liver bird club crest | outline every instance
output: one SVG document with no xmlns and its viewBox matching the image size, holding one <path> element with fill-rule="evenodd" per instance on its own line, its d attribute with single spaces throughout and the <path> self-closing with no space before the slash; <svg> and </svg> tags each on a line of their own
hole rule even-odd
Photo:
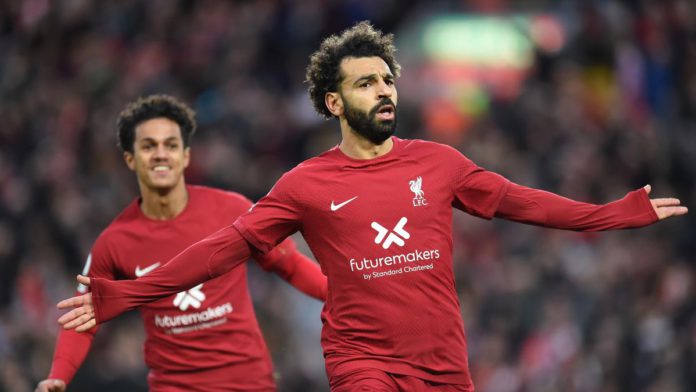
<svg viewBox="0 0 696 392">
<path fill-rule="evenodd" d="M 422 189 L 422 177 L 418 176 L 415 180 L 410 180 L 409 183 L 410 190 L 414 193 L 413 204 L 414 207 L 423 206 L 427 206 L 427 201 L 424 196 L 424 193 Z"/>
</svg>

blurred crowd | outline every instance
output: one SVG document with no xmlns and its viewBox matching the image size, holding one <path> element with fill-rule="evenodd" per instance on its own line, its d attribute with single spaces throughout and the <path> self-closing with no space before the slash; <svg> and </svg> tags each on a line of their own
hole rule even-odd
<svg viewBox="0 0 696 392">
<path fill-rule="evenodd" d="M 285 170 L 339 142 L 338 125 L 314 114 L 303 83 L 306 60 L 323 38 L 366 18 L 398 38 L 432 15 L 495 15 L 551 13 L 562 22 L 568 37 L 559 51 L 537 50 L 518 96 L 495 99 L 453 137 L 432 130 L 422 111 L 422 60 L 403 61 L 398 136 L 448 141 L 477 163 L 524 185 L 545 189 L 582 201 L 605 203 L 650 182 L 655 197 L 676 196 L 693 209 L 696 203 L 696 4 L 688 0 L 559 1 L 449 0 L 432 1 L 358 0 L 168 1 L 25 0 L 0 2 L 0 391 L 28 391 L 48 374 L 58 327 L 55 302 L 74 293 L 75 279 L 96 236 L 138 193 L 133 174 L 126 169 L 116 145 L 115 118 L 126 103 L 146 94 L 170 93 L 193 105 L 200 128 L 192 143 L 192 163 L 185 176 L 188 182 L 234 190 L 258 200 Z M 692 214 L 640 230 L 592 234 L 555 231 L 496 220 L 488 222 L 456 212 L 454 240 L 456 277 L 468 339 L 471 369 L 479 392 L 562 391 L 696 391 L 696 215 Z M 272 351 L 281 391 L 328 391 L 319 344 L 319 303 L 296 293 L 279 280 L 252 267 L 249 279 L 260 323 Z M 130 314 L 108 323 L 99 333 L 91 353 L 69 390 L 135 391 L 147 389 L 141 350 L 143 334 L 138 315 Z M 399 55 L 410 58 L 408 45 L 399 47 Z"/>
</svg>

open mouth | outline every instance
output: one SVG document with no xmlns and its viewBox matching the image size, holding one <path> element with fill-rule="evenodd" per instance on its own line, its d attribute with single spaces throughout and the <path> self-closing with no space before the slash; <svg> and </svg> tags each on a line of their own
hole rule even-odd
<svg viewBox="0 0 696 392">
<path fill-rule="evenodd" d="M 151 170 L 155 172 L 156 173 L 165 173 L 170 171 L 171 169 L 171 167 L 163 165 L 157 165 L 159 166 L 154 166 Z"/>
<path fill-rule="evenodd" d="M 377 110 L 376 117 L 383 120 L 390 120 L 394 119 L 395 107 L 392 105 L 383 105 Z"/>
</svg>

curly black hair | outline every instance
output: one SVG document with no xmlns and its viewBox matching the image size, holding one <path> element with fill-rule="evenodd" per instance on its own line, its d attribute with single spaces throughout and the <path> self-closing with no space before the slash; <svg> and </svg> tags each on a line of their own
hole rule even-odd
<svg viewBox="0 0 696 392">
<path fill-rule="evenodd" d="M 190 107 L 173 97 L 168 95 L 150 95 L 129 104 L 119 115 L 117 121 L 117 127 L 118 145 L 122 151 L 134 153 L 135 129 L 141 122 L 156 118 L 166 118 L 178 124 L 181 131 L 184 147 L 188 147 L 190 139 L 195 132 L 197 127 L 195 119 L 195 113 Z"/>
<path fill-rule="evenodd" d="M 375 29 L 368 21 L 362 21 L 338 35 L 333 35 L 325 39 L 318 50 L 311 55 L 309 64 L 306 70 L 306 78 L 305 82 L 309 84 L 308 92 L 315 109 L 318 113 L 328 119 L 334 117 L 325 105 L 325 96 L 327 92 L 337 92 L 341 81 L 340 66 L 342 60 L 347 57 L 379 57 L 383 59 L 395 77 L 399 77 L 401 68 L 396 60 L 395 55 L 396 49 L 393 42 L 393 34 L 384 34 L 379 30 Z"/>
</svg>

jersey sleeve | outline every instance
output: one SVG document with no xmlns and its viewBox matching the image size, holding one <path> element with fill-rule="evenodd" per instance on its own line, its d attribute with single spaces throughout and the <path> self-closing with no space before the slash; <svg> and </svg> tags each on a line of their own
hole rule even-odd
<svg viewBox="0 0 696 392">
<path fill-rule="evenodd" d="M 162 266 L 144 276 L 134 280 L 114 280 L 99 278 L 93 278 L 90 283 L 94 310 L 94 317 L 97 324 L 107 321 L 126 311 L 186 289 L 221 275 L 243 263 L 249 258 L 251 250 L 248 243 L 235 227 L 231 225 L 216 232 L 187 248 Z"/>
<path fill-rule="evenodd" d="M 64 381 L 66 385 L 70 383 L 77 371 L 84 361 L 91 347 L 93 339 L 98 327 L 95 327 L 90 330 L 82 333 L 75 332 L 74 330 L 61 330 L 57 338 L 55 350 L 50 372 L 48 378 L 51 379 L 59 379 Z"/>
<path fill-rule="evenodd" d="M 579 202 L 545 191 L 529 188 L 511 183 L 507 193 L 501 202 L 496 216 L 515 221 L 547 227 L 580 231 L 596 231 L 642 227 L 656 222 L 658 218 L 644 189 L 639 189 L 629 193 L 622 199 L 602 205 Z"/>
<path fill-rule="evenodd" d="M 302 204 L 296 189 L 292 187 L 296 180 L 296 175 L 289 171 L 276 184 L 271 191 L 254 205 L 251 210 L 241 216 L 235 221 L 234 225 L 244 238 L 260 252 L 267 253 L 287 237 L 300 229 L 302 214 Z"/>
<path fill-rule="evenodd" d="M 327 289 L 327 279 L 321 271 L 319 265 L 297 250 L 294 242 L 291 238 L 287 238 L 266 254 L 252 254 L 252 256 L 261 266 L 264 270 L 275 273 L 297 289 L 307 295 L 322 301 L 326 301 Z"/>
<path fill-rule="evenodd" d="M 252 252 L 252 256 L 262 268 L 267 272 L 272 272 L 279 269 L 286 269 L 285 265 L 290 255 L 297 251 L 295 243 L 291 238 L 287 238 L 270 251 L 264 254 L 257 251 Z"/>
<path fill-rule="evenodd" d="M 115 279 L 116 275 L 115 261 L 107 240 L 104 236 L 100 236 L 95 242 L 88 256 L 83 269 L 82 275 L 92 278 L 96 278 Z M 87 287 L 81 284 L 79 284 L 77 288 L 78 292 L 83 293 L 87 292 Z"/>
<path fill-rule="evenodd" d="M 88 331 L 81 333 L 76 332 L 72 330 L 61 330 L 57 338 L 54 355 L 48 378 L 62 380 L 68 385 L 84 361 L 89 351 L 98 327 L 94 327 Z M 83 269 L 82 274 L 86 276 L 113 279 L 114 277 L 113 261 L 108 251 L 108 248 L 104 239 L 100 236 L 87 258 Z M 83 294 L 87 291 L 87 287 L 80 284 L 77 288 L 78 293 Z"/>
<path fill-rule="evenodd" d="M 453 191 L 454 197 L 453 206 L 472 215 L 487 219 L 493 218 L 501 200 L 506 193 L 509 185 L 509 181 L 500 175 L 496 173 L 483 169 L 475 164 L 456 150 L 451 149 L 448 165 L 454 168 L 452 175 Z"/>
</svg>

